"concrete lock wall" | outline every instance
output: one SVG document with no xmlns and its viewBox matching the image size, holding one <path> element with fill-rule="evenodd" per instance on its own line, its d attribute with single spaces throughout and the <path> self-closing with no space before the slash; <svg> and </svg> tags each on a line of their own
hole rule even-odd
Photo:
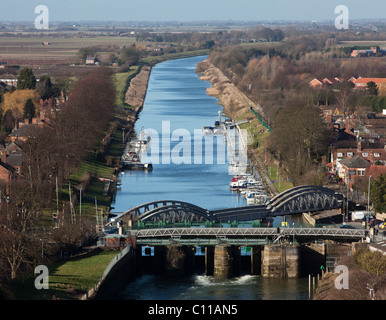
<svg viewBox="0 0 386 320">
<path fill-rule="evenodd" d="M 234 247 L 227 245 L 216 245 L 214 251 L 214 274 L 213 272 L 214 277 L 219 278 L 228 278 L 233 276 L 233 261 L 235 257 Z"/>
<path fill-rule="evenodd" d="M 263 277 L 280 278 L 295 278 L 299 276 L 299 264 L 300 252 L 298 246 L 281 246 L 265 245 L 261 255 L 261 273 Z"/>
</svg>

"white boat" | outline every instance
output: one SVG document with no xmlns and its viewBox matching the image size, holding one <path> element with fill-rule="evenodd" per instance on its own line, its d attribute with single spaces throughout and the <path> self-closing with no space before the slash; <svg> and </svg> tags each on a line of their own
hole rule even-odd
<svg viewBox="0 0 386 320">
<path fill-rule="evenodd" d="M 268 200 L 268 196 L 266 193 L 256 192 L 251 192 L 246 196 L 247 204 L 263 204 Z"/>
</svg>

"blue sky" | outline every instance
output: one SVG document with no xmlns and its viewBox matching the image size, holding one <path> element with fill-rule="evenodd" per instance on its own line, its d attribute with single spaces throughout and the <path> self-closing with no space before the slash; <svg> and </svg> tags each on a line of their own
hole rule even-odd
<svg viewBox="0 0 386 320">
<path fill-rule="evenodd" d="M 334 12 L 335 7 L 339 5 L 346 5 L 349 9 L 349 18 L 354 19 L 373 19 L 386 18 L 386 0 L 380 0 L 365 1 L 361 0 L 324 0 L 320 1 L 308 0 L 194 0 L 19 0 L 7 1 L 3 0 L 0 11 L 0 21 L 34 21 L 37 16 L 34 12 L 36 5 L 46 5 L 49 10 L 50 21 L 110 20 L 119 21 L 193 21 L 216 20 L 299 20 L 334 20 L 337 16 Z"/>
</svg>

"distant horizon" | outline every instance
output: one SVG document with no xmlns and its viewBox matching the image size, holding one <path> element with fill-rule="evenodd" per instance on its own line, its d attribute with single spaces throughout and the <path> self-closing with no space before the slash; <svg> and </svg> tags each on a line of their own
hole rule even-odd
<svg viewBox="0 0 386 320">
<path fill-rule="evenodd" d="M 333 21 L 337 16 L 334 10 L 338 6 L 343 4 L 348 7 L 351 20 L 382 20 L 386 18 L 386 0 L 372 0 L 371 5 L 360 0 L 325 0 L 321 2 L 311 2 L 307 0 L 296 0 L 292 1 L 280 0 L 275 0 L 268 2 L 264 0 L 196 0 L 192 2 L 181 0 L 143 0 L 139 2 L 132 0 L 111 0 L 107 3 L 103 0 L 16 0 L 16 1 L 4 3 L 0 11 L 0 21 L 7 22 L 33 22 L 37 16 L 34 9 L 40 5 L 45 5 L 49 10 L 49 19 L 53 22 L 80 22 L 84 21 L 101 22 L 113 21 L 120 22 L 178 22 L 227 21 L 312 21 Z"/>
<path fill-rule="evenodd" d="M 121 23 L 140 22 L 147 23 L 151 22 L 158 23 L 244 23 L 267 22 L 316 22 L 314 23 L 323 22 L 331 22 L 335 20 L 333 19 L 318 20 L 312 19 L 282 19 L 248 20 L 225 19 L 201 20 L 102 20 L 85 19 L 81 20 L 51 20 L 52 23 L 72 23 L 76 22 L 101 23 Z M 351 21 L 385 21 L 386 23 L 386 18 L 360 18 L 356 19 L 351 19 Z M 27 20 L 0 20 L 0 23 L 29 23 L 34 22 Z"/>
</svg>

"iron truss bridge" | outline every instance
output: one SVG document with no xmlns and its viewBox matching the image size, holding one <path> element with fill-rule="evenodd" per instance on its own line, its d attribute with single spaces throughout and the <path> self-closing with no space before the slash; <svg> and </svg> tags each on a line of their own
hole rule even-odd
<svg viewBox="0 0 386 320">
<path fill-rule="evenodd" d="M 110 222 L 106 225 L 110 225 L 120 220 L 145 221 L 156 223 L 160 221 L 172 223 L 180 223 L 187 221 L 194 223 L 208 221 L 216 222 L 227 221 L 249 221 L 299 213 L 321 211 L 341 208 L 343 205 L 343 195 L 335 192 L 328 188 L 306 185 L 308 186 L 300 186 L 287 190 L 272 198 L 264 205 L 260 205 L 231 208 L 210 211 L 190 203 L 173 200 L 163 200 L 146 203 L 132 208 L 116 217 L 113 222 Z"/>
<path fill-rule="evenodd" d="M 349 240 L 356 241 L 366 238 L 366 231 L 359 229 L 327 228 L 275 228 L 271 227 L 269 228 L 166 228 L 150 229 L 132 230 L 128 233 L 130 237 L 135 237 L 138 244 L 153 245 L 178 244 L 185 245 L 210 245 L 223 243 L 232 244 L 256 245 L 261 244 L 278 242 L 282 238 L 296 237 L 296 239 L 302 238 L 307 240 L 314 239 Z"/>
</svg>

